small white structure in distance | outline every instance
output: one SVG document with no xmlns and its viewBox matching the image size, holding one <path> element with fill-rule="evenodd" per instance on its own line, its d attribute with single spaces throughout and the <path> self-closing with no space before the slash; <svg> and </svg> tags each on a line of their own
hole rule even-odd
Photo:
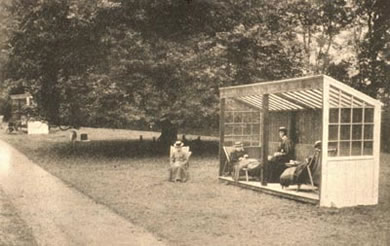
<svg viewBox="0 0 390 246">
<path fill-rule="evenodd" d="M 22 127 L 27 127 L 27 133 L 30 134 L 49 134 L 49 127 L 47 123 L 48 122 L 32 120 L 26 120 L 30 117 L 23 112 L 23 107 L 27 106 L 31 106 L 34 105 L 33 97 L 32 97 L 30 93 L 24 93 L 22 94 L 18 94 L 10 95 L 11 99 L 12 107 L 12 117 L 16 120 L 20 120 L 22 125 Z"/>
<path fill-rule="evenodd" d="M 30 134 L 49 134 L 49 127 L 47 123 L 40 121 L 28 121 L 27 126 L 27 133 Z"/>
</svg>

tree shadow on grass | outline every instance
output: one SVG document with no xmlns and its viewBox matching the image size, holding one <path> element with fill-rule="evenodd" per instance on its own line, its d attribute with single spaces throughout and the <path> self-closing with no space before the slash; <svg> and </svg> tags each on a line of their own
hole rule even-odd
<svg viewBox="0 0 390 246">
<path fill-rule="evenodd" d="M 105 158 L 139 158 L 146 157 L 167 156 L 169 153 L 169 146 L 163 146 L 157 142 L 146 140 L 142 141 L 138 140 L 100 140 L 96 141 L 67 143 L 60 143 L 54 144 L 50 149 L 60 157 L 82 157 Z M 210 157 L 218 155 L 218 141 L 202 141 L 200 142 L 191 142 L 187 144 L 189 146 L 193 156 L 199 156 Z"/>
</svg>

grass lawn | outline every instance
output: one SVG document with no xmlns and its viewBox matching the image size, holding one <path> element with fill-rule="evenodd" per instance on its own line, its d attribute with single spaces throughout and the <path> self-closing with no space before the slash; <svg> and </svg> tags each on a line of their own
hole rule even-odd
<svg viewBox="0 0 390 246">
<path fill-rule="evenodd" d="M 167 181 L 168 156 L 155 153 L 150 139 L 159 134 L 133 131 L 84 129 L 89 135 L 90 142 L 80 143 L 73 150 L 68 141 L 68 132 L 57 132 L 44 136 L 10 135 L 0 134 L 0 138 L 4 139 L 23 152 L 31 159 L 48 171 L 96 201 L 107 206 L 130 221 L 167 240 L 172 245 L 210 246 L 221 245 L 384 245 L 390 245 L 390 180 L 386 177 L 390 176 L 390 155 L 382 153 L 379 192 L 379 205 L 373 206 L 336 209 L 321 208 L 308 204 L 301 203 L 220 183 L 217 178 L 218 169 L 217 150 L 217 143 L 211 140 L 205 141 L 199 146 L 194 146 L 190 164 L 191 180 L 187 183 L 171 183 Z M 138 139 L 142 133 L 144 141 L 139 144 Z"/>
</svg>

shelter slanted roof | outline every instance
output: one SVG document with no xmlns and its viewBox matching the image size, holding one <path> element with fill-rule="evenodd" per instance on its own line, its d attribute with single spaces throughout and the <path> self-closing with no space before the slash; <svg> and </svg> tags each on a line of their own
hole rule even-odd
<svg viewBox="0 0 390 246">
<path fill-rule="evenodd" d="M 322 108 L 323 85 L 325 81 L 330 84 L 329 95 L 329 107 L 372 107 L 376 105 L 382 105 L 379 101 L 332 78 L 324 75 L 312 76 L 290 79 L 276 81 L 256 83 L 244 85 L 225 87 L 220 89 L 220 98 L 231 98 L 259 109 L 262 109 L 262 98 L 264 94 L 269 94 L 269 110 L 274 111 L 293 111 L 309 109 L 318 109 Z"/>
</svg>

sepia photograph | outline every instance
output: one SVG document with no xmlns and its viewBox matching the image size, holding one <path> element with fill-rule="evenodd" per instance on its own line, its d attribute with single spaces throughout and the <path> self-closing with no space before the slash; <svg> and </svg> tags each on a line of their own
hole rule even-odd
<svg viewBox="0 0 390 246">
<path fill-rule="evenodd" d="M 324 246 L 343 245 L 390 246 L 390 157 L 390 0 L 0 0 L 0 246 L 257 246 L 261 245 Z"/>
</svg>

